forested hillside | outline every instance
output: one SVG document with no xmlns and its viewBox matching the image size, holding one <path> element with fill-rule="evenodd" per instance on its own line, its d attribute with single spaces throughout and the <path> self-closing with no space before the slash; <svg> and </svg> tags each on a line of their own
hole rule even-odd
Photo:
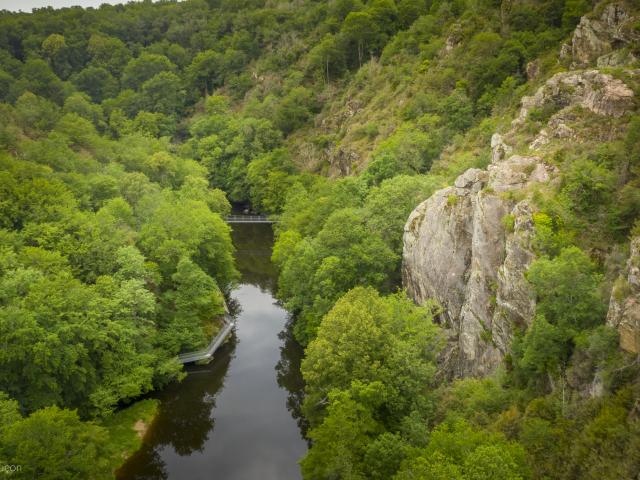
<svg viewBox="0 0 640 480">
<path fill-rule="evenodd" d="M 309 424 L 310 450 L 301 462 L 304 479 L 633 479 L 640 473 L 640 283 L 638 279 L 640 192 L 640 6 L 635 1 L 545 0 L 189 0 L 0 14 L 0 459 L 23 466 L 22 478 L 111 478 L 120 449 L 108 427 L 114 411 L 184 375 L 175 355 L 203 346 L 217 329 L 224 296 L 238 279 L 226 216 L 235 202 L 277 218 L 273 263 L 279 268 L 279 298 L 294 317 L 295 338 L 306 347 L 302 368 L 306 386 L 302 411 Z"/>
</svg>

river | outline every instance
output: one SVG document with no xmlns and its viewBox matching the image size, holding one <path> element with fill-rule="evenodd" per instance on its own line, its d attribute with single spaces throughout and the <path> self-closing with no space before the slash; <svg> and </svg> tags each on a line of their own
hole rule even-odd
<svg viewBox="0 0 640 480">
<path fill-rule="evenodd" d="M 277 305 L 275 300 L 276 274 L 270 260 L 273 237 L 271 226 L 267 224 L 233 224 L 233 234 L 237 265 L 242 275 L 240 284 L 231 294 L 230 309 L 237 319 L 237 325 L 228 342 L 217 351 L 212 362 L 208 365 L 187 367 L 188 375 L 182 382 L 172 384 L 155 395 L 161 402 L 158 414 L 147 432 L 141 449 L 128 459 L 117 473 L 118 480 L 154 479 L 199 480 L 284 480 L 301 478 L 297 461 L 305 454 L 307 446 L 302 434 L 304 424 L 299 412 L 303 386 L 299 368 L 303 350 L 292 338 L 287 311 Z"/>
</svg>

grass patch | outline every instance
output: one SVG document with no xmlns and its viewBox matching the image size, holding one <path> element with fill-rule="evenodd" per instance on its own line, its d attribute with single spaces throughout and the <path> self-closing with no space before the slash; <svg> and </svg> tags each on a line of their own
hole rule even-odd
<svg viewBox="0 0 640 480">
<path fill-rule="evenodd" d="M 159 407 L 159 401 L 155 399 L 146 399 L 135 403 L 129 407 L 119 411 L 104 420 L 102 424 L 109 432 L 109 451 L 112 452 L 110 460 L 111 467 L 114 471 L 122 465 L 125 459 L 131 455 L 141 447 L 144 433 L 151 423 L 157 412 Z"/>
<path fill-rule="evenodd" d="M 515 216 L 512 214 L 506 214 L 502 219 L 502 223 L 504 228 L 507 233 L 513 233 L 515 228 Z"/>
</svg>

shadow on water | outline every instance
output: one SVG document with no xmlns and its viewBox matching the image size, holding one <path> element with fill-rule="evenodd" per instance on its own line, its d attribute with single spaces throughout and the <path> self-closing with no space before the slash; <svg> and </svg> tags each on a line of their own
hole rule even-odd
<svg viewBox="0 0 640 480">
<path fill-rule="evenodd" d="M 277 335 L 282 342 L 280 349 L 281 356 L 275 368 L 276 369 L 278 385 L 288 392 L 287 401 L 287 408 L 297 423 L 302 434 L 305 438 L 309 425 L 302 413 L 302 403 L 304 399 L 304 384 L 300 370 L 301 362 L 304 355 L 304 349 L 294 338 L 291 324 L 292 320 L 289 318 L 286 328 Z"/>
<path fill-rule="evenodd" d="M 271 225 L 235 224 L 233 230 L 237 266 L 242 275 L 240 285 L 231 294 L 230 310 L 238 320 L 236 329 L 226 344 L 217 351 L 211 364 L 188 366 L 188 375 L 182 382 L 171 384 L 154 396 L 161 401 L 159 413 L 147 432 L 141 449 L 132 456 L 118 472 L 118 480 L 155 479 L 246 479 L 283 480 L 301 478 L 297 462 L 307 449 L 303 437 L 306 427 L 300 408 L 303 397 L 303 384 L 299 369 L 303 351 L 292 335 L 288 313 L 277 304 L 275 297 L 277 274 L 270 260 L 273 241 Z"/>
</svg>

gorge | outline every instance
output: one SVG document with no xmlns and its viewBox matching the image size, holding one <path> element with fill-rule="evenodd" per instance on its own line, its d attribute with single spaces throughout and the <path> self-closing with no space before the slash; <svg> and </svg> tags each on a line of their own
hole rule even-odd
<svg viewBox="0 0 640 480">
<path fill-rule="evenodd" d="M 640 3 L 630 0 L 147 0 L 95 8 L 46 8 L 27 13 L 0 10 L 0 477 L 53 480 L 82 479 L 265 478 L 317 480 L 636 480 L 640 468 Z"/>
</svg>

